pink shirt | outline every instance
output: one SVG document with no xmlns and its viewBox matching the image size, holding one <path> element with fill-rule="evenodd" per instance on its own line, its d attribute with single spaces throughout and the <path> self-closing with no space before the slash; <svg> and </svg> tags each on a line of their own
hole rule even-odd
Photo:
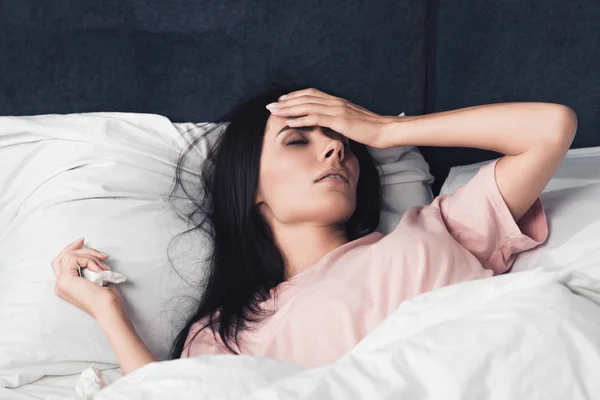
<svg viewBox="0 0 600 400">
<path fill-rule="evenodd" d="M 517 253 L 536 247 L 547 239 L 548 231 L 545 214 L 539 197 L 517 225 L 496 186 L 495 160 L 481 168 L 471 180 L 453 194 L 437 196 L 430 205 L 412 208 L 405 213 L 395 230 L 388 235 L 375 232 L 345 244 L 328 253 L 311 267 L 277 286 L 275 296 L 260 306 L 265 309 L 278 311 L 265 319 L 253 330 L 242 331 L 238 337 L 241 347 L 240 354 L 269 357 L 293 362 L 305 368 L 315 367 L 335 361 L 349 351 L 406 299 L 431 290 L 455 283 L 493 276 L 507 271 L 514 261 Z M 218 335 L 216 341 L 211 330 L 205 329 L 187 346 L 199 327 L 197 322 L 189 332 L 181 358 L 209 354 L 231 354 L 223 345 Z"/>
</svg>

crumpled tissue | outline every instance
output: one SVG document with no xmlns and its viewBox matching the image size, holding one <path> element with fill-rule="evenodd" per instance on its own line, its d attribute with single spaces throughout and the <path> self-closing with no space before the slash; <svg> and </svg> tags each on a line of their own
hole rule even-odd
<svg viewBox="0 0 600 400">
<path fill-rule="evenodd" d="M 106 271 L 96 272 L 92 271 L 87 268 L 81 268 L 78 264 L 78 269 L 79 275 L 103 287 L 107 282 L 116 283 L 121 283 L 126 281 L 125 276 L 117 272 L 110 270 Z"/>
<path fill-rule="evenodd" d="M 93 395 L 110 384 L 109 382 L 102 372 L 96 369 L 94 364 L 92 364 L 81 373 L 75 388 L 77 394 L 81 400 L 86 400 L 93 399 Z"/>
</svg>

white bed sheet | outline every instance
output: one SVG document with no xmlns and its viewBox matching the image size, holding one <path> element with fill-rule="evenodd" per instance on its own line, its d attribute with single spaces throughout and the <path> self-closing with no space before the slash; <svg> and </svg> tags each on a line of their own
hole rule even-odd
<svg viewBox="0 0 600 400">
<path fill-rule="evenodd" d="M 539 265 L 558 267 L 580 265 L 585 261 L 596 260 L 600 263 L 599 239 L 600 235 L 600 147 L 573 149 L 568 151 L 555 174 L 543 191 L 540 197 L 544 206 L 549 226 L 548 240 L 542 245 L 532 250 L 519 254 L 514 263 L 511 272 L 519 272 L 533 269 Z M 478 169 L 490 161 L 485 161 L 480 163 L 454 167 L 450 170 L 449 175 L 441 189 L 440 194 L 452 193 L 474 176 Z"/>
<path fill-rule="evenodd" d="M 555 174 L 544 190 L 543 193 L 591 185 L 600 183 L 600 146 L 598 147 L 592 147 L 576 149 L 572 149 L 568 151 Z M 478 169 L 484 165 L 488 164 L 490 160 L 462 166 L 452 167 L 440 191 L 440 194 L 452 193 L 459 187 L 467 183 L 470 178 L 475 175 Z"/>
<path fill-rule="evenodd" d="M 537 400 L 596 400 L 600 398 L 600 280 L 575 272 L 539 268 L 532 270 L 452 285 L 408 299 L 348 354 L 335 362 L 318 368 L 303 370 L 291 363 L 263 357 L 223 355 L 195 357 L 149 364 L 118 380 L 95 395 L 92 400 L 205 400 L 219 399 L 352 400 L 367 399 L 456 400 L 469 399 L 492 400 L 520 399 Z M 597 277 L 600 264 L 593 262 Z"/>
<path fill-rule="evenodd" d="M 52 400 L 65 399 L 76 395 L 75 388 L 81 374 L 75 374 L 64 376 L 47 376 L 33 383 L 21 386 L 15 389 L 0 388 L 0 400 Z M 122 372 L 120 368 L 103 370 L 104 375 L 111 384 L 123 376 Z"/>
</svg>

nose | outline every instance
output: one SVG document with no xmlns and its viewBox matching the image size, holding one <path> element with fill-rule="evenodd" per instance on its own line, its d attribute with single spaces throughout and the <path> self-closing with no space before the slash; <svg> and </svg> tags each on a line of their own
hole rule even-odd
<svg viewBox="0 0 600 400">
<path fill-rule="evenodd" d="M 322 154 L 322 158 L 326 159 L 332 157 L 339 157 L 339 160 L 342 161 L 344 160 L 344 146 L 341 141 L 337 139 L 329 138 L 329 141 Z"/>
</svg>

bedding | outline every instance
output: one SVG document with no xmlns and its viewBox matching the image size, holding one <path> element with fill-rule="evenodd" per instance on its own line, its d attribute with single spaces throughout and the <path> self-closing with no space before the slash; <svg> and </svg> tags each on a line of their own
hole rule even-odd
<svg viewBox="0 0 600 400">
<path fill-rule="evenodd" d="M 407 300 L 349 353 L 336 362 L 318 368 L 304 369 L 290 362 L 261 357 L 225 355 L 195 357 L 149 364 L 120 379 L 117 370 L 108 371 L 112 384 L 87 398 L 96 400 L 137 399 L 280 399 L 395 399 L 399 398 L 452 400 L 469 398 L 486 399 L 594 399 L 600 397 L 600 381 L 596 378 L 600 365 L 600 281 L 578 271 L 584 269 L 600 276 L 600 266 L 597 259 L 575 263 L 570 271 L 546 267 L 448 286 Z M 49 377 L 9 392 L 0 392 L 0 398 L 27 400 L 58 393 L 69 399 L 83 399 L 72 392 L 68 397 L 66 383 L 75 384 L 74 377 L 61 377 L 61 385 Z M 5 393 L 18 395 L 2 398 Z"/>
<path fill-rule="evenodd" d="M 95 320 L 82 311 L 58 298 L 54 292 L 55 278 L 49 263 L 66 244 L 78 237 L 86 237 L 85 245 L 107 252 L 110 256 L 107 264 L 127 277 L 127 282 L 120 284 L 138 332 L 148 346 L 159 359 L 167 359 L 173 329 L 178 315 L 173 309 L 184 313 L 186 304 L 181 296 L 193 294 L 190 285 L 198 276 L 198 267 L 193 261 L 203 258 L 202 237 L 194 238 L 197 245 L 185 252 L 178 251 L 177 245 L 185 244 L 193 235 L 184 236 L 168 250 L 179 257 L 171 265 L 167 256 L 167 246 L 172 238 L 186 229 L 186 224 L 175 215 L 164 199 L 172 184 L 173 162 L 184 139 L 167 118 L 151 114 L 92 113 L 82 114 L 0 118 L 0 157 L 3 173 L 0 177 L 0 277 L 0 326 L 10 326 L 0 332 L 0 386 L 15 387 L 34 381 L 46 375 L 66 375 L 79 373 L 91 363 L 96 363 L 101 370 L 118 366 L 110 345 Z"/>
<path fill-rule="evenodd" d="M 195 298 L 201 296 L 197 289 L 210 244 L 199 232 L 177 236 L 191 227 L 178 216 L 189 210 L 190 202 L 181 190 L 175 191 L 174 210 L 166 199 L 173 185 L 176 160 L 182 148 L 197 135 L 204 136 L 185 163 L 182 178 L 188 191 L 198 181 L 201 164 L 221 129 L 205 135 L 207 129 L 213 124 L 173 123 L 167 118 L 156 114 L 100 113 L 56 114 L 16 117 L 0 117 L 0 245 L 0 326 L 10 328 L 0 330 L 0 387 L 14 388 L 37 380 L 47 375 L 56 376 L 78 374 L 94 362 L 100 370 L 119 367 L 111 347 L 95 320 L 82 311 L 54 295 L 55 278 L 49 263 L 66 244 L 81 236 L 85 237 L 85 246 L 109 253 L 107 262 L 114 272 L 122 273 L 128 280 L 119 285 L 130 309 L 134 326 L 144 342 L 161 361 L 167 359 L 172 340 Z M 414 147 L 379 155 L 383 167 L 384 201 L 388 215 L 381 216 L 383 221 L 416 201 L 429 202 L 430 189 L 416 178 L 429 180 L 427 165 Z M 421 191 L 413 196 L 413 189 Z"/>
<path fill-rule="evenodd" d="M 600 149 L 578 149 L 569 151 L 557 173 L 541 196 L 550 227 L 548 244 L 518 256 L 512 273 L 487 279 L 456 284 L 409 299 L 349 353 L 337 362 L 318 368 L 305 370 L 294 364 L 262 357 L 220 355 L 199 357 L 149 364 L 124 377 L 116 365 L 103 366 L 111 385 L 93 395 L 93 399 L 180 398 L 294 398 L 397 398 L 402 395 L 412 398 L 450 399 L 467 398 L 496 399 L 514 398 L 543 399 L 591 399 L 600 397 L 600 388 L 594 371 L 600 371 L 600 328 L 598 300 L 600 272 L 600 242 L 586 238 L 586 229 L 595 229 L 593 206 L 598 177 L 590 167 L 598 164 Z M 75 389 L 79 374 L 63 376 L 49 376 L 15 389 L 0 388 L 0 398 L 25 399 L 52 398 L 53 393 L 60 393 L 60 398 L 76 398 Z M 544 257 L 527 265 L 517 274 L 516 267 L 524 256 L 549 246 L 555 236 L 556 220 L 585 243 L 575 254 L 569 255 L 578 246 L 576 241 L 556 242 L 553 264 L 543 265 Z M 450 191 L 460 187 L 459 181 L 449 180 L 446 186 Z M 71 370 L 80 372 L 90 363 L 77 363 Z M 465 169 L 476 172 L 483 163 Z M 562 251 L 561 244 L 567 244 L 571 251 Z M 188 130 L 183 126 L 179 126 L 180 133 Z"/>
<path fill-rule="evenodd" d="M 59 376 L 46 376 L 32 383 L 20 386 L 12 389 L 0 387 L 0 400 L 63 400 L 68 398 L 74 396 L 80 400 L 87 400 L 85 397 L 77 395 L 76 388 L 81 379 L 81 373 Z M 109 369 L 105 369 L 101 372 L 108 381 L 110 385 L 123 376 L 122 372 L 120 368 L 113 367 Z"/>
<path fill-rule="evenodd" d="M 517 257 L 511 271 L 515 272 L 528 270 L 541 265 L 569 268 L 582 260 L 589 258 L 600 262 L 600 255 L 598 255 L 600 232 L 600 147 L 573 149 L 568 151 L 557 171 L 540 196 L 550 225 L 550 231 L 547 241 L 542 245 Z M 485 162 L 453 167 L 442 187 L 440 194 L 452 193 L 470 179 Z"/>
<path fill-rule="evenodd" d="M 94 400 L 141 399 L 287 399 L 461 399 L 596 399 L 600 397 L 600 381 L 596 378 L 600 365 L 600 281 L 576 270 L 569 271 L 541 266 L 532 270 L 452 285 L 407 300 L 349 353 L 336 362 L 321 367 L 305 370 L 289 362 L 262 357 L 226 355 L 196 357 L 149 364 L 116 381 L 93 396 Z M 600 267 L 595 260 L 586 264 L 597 273 Z"/>
<path fill-rule="evenodd" d="M 600 148 L 569 150 L 563 162 L 541 196 L 550 228 L 548 242 L 516 257 L 511 273 L 482 280 L 461 283 L 423 294 L 406 301 L 345 357 L 335 363 L 314 369 L 304 370 L 290 363 L 266 358 L 243 356 L 203 356 L 148 365 L 97 393 L 96 399 L 159 398 L 167 392 L 179 398 L 226 398 L 346 399 L 361 398 L 462 399 L 466 398 L 489 399 L 523 398 L 532 399 L 600 399 L 600 381 L 596 378 L 600 365 L 600 243 L 597 239 L 600 229 L 596 198 L 600 198 Z M 488 161 L 454 169 L 445 183 L 442 194 L 453 192 L 468 181 Z"/>
</svg>

